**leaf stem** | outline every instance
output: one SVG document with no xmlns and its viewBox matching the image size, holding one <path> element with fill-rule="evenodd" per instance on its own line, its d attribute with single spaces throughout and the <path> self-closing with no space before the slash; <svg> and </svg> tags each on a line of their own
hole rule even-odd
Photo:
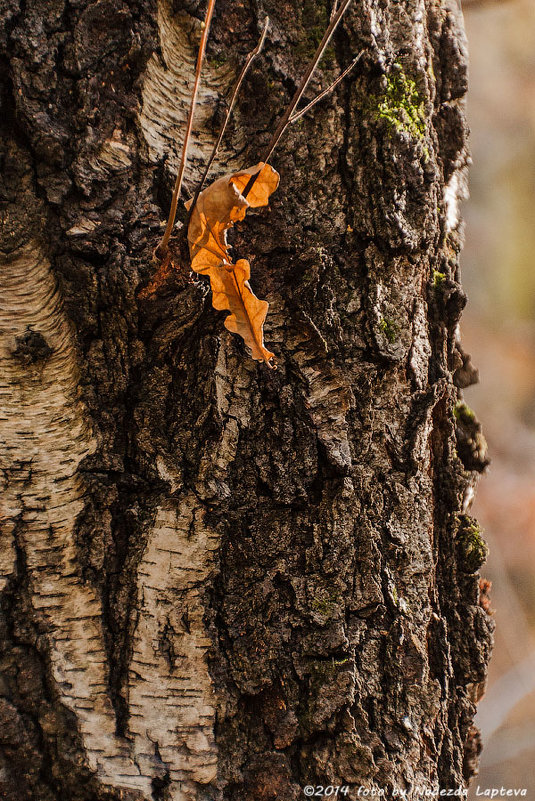
<svg viewBox="0 0 535 801">
<path fill-rule="evenodd" d="M 302 109 L 294 113 L 288 120 L 289 124 L 294 123 L 304 115 L 323 98 L 334 90 L 334 89 L 347 75 L 351 71 L 361 58 L 365 51 L 363 49 L 345 70 L 325 89 L 320 93 L 309 103 Z"/>
<path fill-rule="evenodd" d="M 353 0 L 342 0 L 340 6 L 332 18 L 314 55 L 293 97 L 278 125 L 265 151 L 259 162 L 267 163 L 281 137 L 290 123 L 290 119 L 306 88 L 338 24 L 352 1 Z M 250 178 L 242 193 L 242 197 L 247 197 L 255 182 L 259 173 L 257 173 Z"/>
<path fill-rule="evenodd" d="M 334 0 L 333 5 L 330 16 L 330 19 L 331 21 L 336 13 L 338 6 L 338 0 Z"/>
<path fill-rule="evenodd" d="M 257 45 L 248 55 L 233 90 L 227 111 L 217 139 L 191 203 L 185 225 L 187 226 L 205 182 L 211 167 L 218 151 L 232 113 L 233 108 L 242 84 L 248 71 L 256 57 L 259 55 L 263 47 L 267 32 L 269 23 L 269 17 L 266 17 L 262 33 Z"/>
<path fill-rule="evenodd" d="M 179 167 L 174 187 L 169 215 L 165 231 L 161 241 L 155 253 L 162 258 L 166 255 L 169 241 L 175 222 L 177 207 L 188 156 L 189 142 L 191 135 L 193 120 L 205 51 L 211 21 L 216 0 L 209 0 L 202 31 L 197 60 L 194 84 L 188 115 L 184 140 Z"/>
</svg>

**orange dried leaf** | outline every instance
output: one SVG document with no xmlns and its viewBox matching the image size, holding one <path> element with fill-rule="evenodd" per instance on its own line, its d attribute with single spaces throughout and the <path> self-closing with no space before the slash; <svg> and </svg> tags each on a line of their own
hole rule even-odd
<svg viewBox="0 0 535 801">
<path fill-rule="evenodd" d="M 248 195 L 246 201 L 249 206 L 253 208 L 268 205 L 270 195 L 277 189 L 279 183 L 280 177 L 277 171 L 267 164 L 260 163 L 253 167 L 235 174 L 229 178 L 230 183 L 241 193 L 247 184 L 252 175 L 259 174 Z"/>
<path fill-rule="evenodd" d="M 240 335 L 251 350 L 253 359 L 265 361 L 269 366 L 274 355 L 263 346 L 263 325 L 269 304 L 256 298 L 249 285 L 250 267 L 248 260 L 240 259 L 233 265 L 229 256 L 229 245 L 226 238 L 227 231 L 238 221 L 244 219 L 247 208 L 267 205 L 269 197 L 278 185 L 280 175 L 269 165 L 261 163 L 251 168 L 217 180 L 200 193 L 189 224 L 188 235 L 192 270 L 210 277 L 213 307 L 219 310 L 230 310 L 225 322 L 227 329 Z M 259 174 L 246 199 L 241 194 L 251 176 Z M 188 200 L 186 209 L 192 204 Z"/>
<path fill-rule="evenodd" d="M 210 273 L 212 292 L 212 301 L 214 308 L 231 312 L 226 318 L 224 324 L 229 331 L 239 334 L 251 350 L 253 358 L 268 363 L 275 355 L 264 347 L 262 330 L 269 306 L 268 302 L 260 300 L 253 293 L 248 282 L 250 275 L 250 263 L 244 259 L 240 259 L 234 264 L 225 265 L 221 268 L 216 268 Z"/>
</svg>

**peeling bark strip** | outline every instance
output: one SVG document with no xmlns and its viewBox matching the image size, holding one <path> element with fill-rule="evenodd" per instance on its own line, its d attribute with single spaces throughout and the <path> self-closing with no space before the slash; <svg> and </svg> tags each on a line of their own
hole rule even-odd
<svg viewBox="0 0 535 801">
<path fill-rule="evenodd" d="M 148 63 L 143 83 L 142 104 L 140 123 L 149 148 L 151 160 L 158 161 L 164 156 L 168 157 L 171 173 L 176 174 L 183 141 L 188 108 L 191 100 L 191 90 L 195 73 L 200 22 L 185 14 L 178 15 L 174 13 L 172 0 L 158 0 L 158 24 L 161 55 L 154 54 Z M 195 113 L 193 134 L 190 141 L 189 158 L 190 166 L 186 172 L 184 184 L 186 193 L 191 193 L 200 177 L 217 137 L 217 125 L 213 124 L 214 114 L 235 80 L 235 73 L 228 63 L 218 66 L 208 61 L 204 66 Z M 237 150 L 241 150 L 246 143 L 241 135 L 233 142 L 233 150 L 223 141 L 218 157 L 218 162 L 225 165 L 228 172 L 239 163 L 232 157 Z M 184 198 L 179 201 L 179 209 Z"/>
<path fill-rule="evenodd" d="M 198 797 L 198 786 L 214 782 L 217 771 L 217 754 L 214 737 L 215 701 L 205 655 L 211 644 L 203 623 L 206 583 L 212 569 L 212 553 L 219 546 L 219 537 L 203 523 L 204 512 L 194 495 L 187 495 L 175 508 L 159 509 L 139 571 L 139 612 L 130 665 L 129 691 L 130 731 L 134 738 L 135 760 L 147 776 L 169 780 L 169 801 L 195 801 Z"/>
<path fill-rule="evenodd" d="M 115 717 L 107 692 L 107 669 L 101 622 L 101 603 L 93 589 L 81 583 L 73 537 L 74 521 L 83 507 L 83 489 L 77 472 L 80 461 L 94 448 L 78 396 L 78 370 L 74 359 L 72 329 L 64 315 L 56 281 L 38 242 L 33 242 L 2 263 L 0 302 L 0 416 L 2 441 L 0 460 L 3 475 L 1 575 L 2 589 L 15 570 L 16 549 L 23 551 L 30 579 L 33 609 L 43 622 L 50 649 L 52 673 L 62 702 L 75 713 L 90 767 L 105 782 L 133 787 L 148 787 L 128 755 L 126 746 L 115 739 Z M 21 368 L 21 343 L 31 342 L 33 335 L 46 343 L 46 351 L 33 350 Z M 121 782 L 122 773 L 129 777 Z"/>
<path fill-rule="evenodd" d="M 144 297 L 181 146 L 203 7 L 193 0 L 8 0 L 0 5 L 0 177 L 0 251 L 7 256 L 0 279 L 2 520 L 0 548 L 0 797 L 12 801 L 299 801 L 305 785 L 349 784 L 350 793 L 460 787 L 478 770 L 474 707 L 484 687 L 493 625 L 477 574 L 486 549 L 468 509 L 476 480 L 486 463 L 482 434 L 460 391 L 476 374 L 458 340 L 458 322 L 465 300 L 459 274 L 459 207 L 467 161 L 464 103 L 467 60 L 459 5 L 449 0 L 353 0 L 302 103 L 307 103 L 363 50 L 365 54 L 350 75 L 285 134 L 272 161 L 282 178 L 267 215 L 250 216 L 233 230 L 235 250 L 253 262 L 251 286 L 271 303 L 264 334 L 280 365 L 275 373 L 246 358 L 243 344 L 212 308 L 205 282 L 175 269 Z M 265 48 L 246 77 L 213 178 L 257 162 L 328 24 L 331 9 L 322 1 L 216 0 L 187 181 L 192 190 L 218 133 L 218 104 L 254 45 L 266 13 L 272 22 Z"/>
<path fill-rule="evenodd" d="M 217 768 L 214 735 L 215 705 L 205 655 L 210 643 L 204 627 L 204 584 L 212 568 L 211 553 L 217 548 L 219 537 L 202 523 L 204 514 L 193 495 L 187 496 L 176 509 L 160 510 L 139 569 L 138 622 L 134 636 L 129 689 L 130 726 L 127 740 L 115 737 L 116 720 L 108 694 L 106 657 L 101 624 L 102 604 L 92 588 L 81 584 L 73 537 L 74 521 L 83 507 L 83 489 L 77 472 L 80 462 L 94 448 L 77 394 L 78 371 L 73 352 L 72 330 L 64 315 L 56 281 L 38 243 L 34 242 L 3 263 L 0 291 L 0 415 L 3 529 L 0 556 L 0 591 L 16 569 L 16 550 L 22 549 L 30 577 L 33 609 L 42 616 L 47 632 L 53 675 L 62 700 L 76 715 L 89 765 L 102 782 L 119 787 L 141 789 L 145 798 L 152 798 L 153 779 L 169 779 L 169 799 L 179 801 L 197 799 L 196 787 L 214 781 Z"/>
</svg>

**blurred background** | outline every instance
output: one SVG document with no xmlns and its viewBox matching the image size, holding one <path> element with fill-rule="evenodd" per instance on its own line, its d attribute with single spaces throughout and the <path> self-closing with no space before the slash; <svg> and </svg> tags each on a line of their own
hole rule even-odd
<svg viewBox="0 0 535 801">
<path fill-rule="evenodd" d="M 483 525 L 491 554 L 481 573 L 493 582 L 491 597 L 497 624 L 495 649 L 486 694 L 479 706 L 477 720 L 484 742 L 479 776 L 474 779 L 470 799 L 476 799 L 476 788 L 528 788 L 527 798 L 535 798 L 535 224 L 535 0 L 464 0 L 463 5 L 470 52 L 470 88 L 468 106 L 473 164 L 470 176 L 470 199 L 465 205 L 466 243 L 461 262 L 463 283 L 470 300 L 461 321 L 462 341 L 480 373 L 480 384 L 465 391 L 465 398 L 482 422 L 492 463 L 480 482 L 472 512 Z"/>
</svg>

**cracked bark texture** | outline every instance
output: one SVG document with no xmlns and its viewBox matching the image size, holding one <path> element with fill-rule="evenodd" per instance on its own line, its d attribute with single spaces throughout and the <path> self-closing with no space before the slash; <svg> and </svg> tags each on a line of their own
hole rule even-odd
<svg viewBox="0 0 535 801">
<path fill-rule="evenodd" d="M 477 768 L 478 736 L 471 722 L 484 684 L 493 631 L 485 585 L 477 576 L 486 548 L 468 511 L 476 479 L 487 463 L 481 429 L 460 393 L 477 375 L 459 342 L 458 323 L 465 302 L 458 263 L 462 234 L 458 208 L 466 184 L 466 51 L 461 12 L 455 0 L 354 0 L 308 92 L 309 99 L 362 49 L 365 55 L 350 77 L 287 134 L 272 161 L 283 177 L 269 209 L 250 214 L 233 235 L 237 253 L 252 260 L 254 289 L 271 303 L 264 334 L 280 365 L 275 372 L 251 360 L 211 306 L 206 283 L 183 267 L 147 300 L 138 297 L 151 278 L 150 256 L 161 234 L 181 145 L 203 6 L 194 0 L 0 0 L 1 77 L 0 390 L 2 525 L 0 552 L 0 792 L 7 801 L 99 801 L 103 799 L 189 801 L 289 801 L 300 798 L 305 783 L 406 790 L 464 785 Z M 212 177 L 255 164 L 329 20 L 330 7 L 319 0 L 217 0 L 185 187 L 192 192 L 215 138 L 233 80 L 269 13 L 271 24 L 266 48 L 249 75 Z"/>
</svg>

